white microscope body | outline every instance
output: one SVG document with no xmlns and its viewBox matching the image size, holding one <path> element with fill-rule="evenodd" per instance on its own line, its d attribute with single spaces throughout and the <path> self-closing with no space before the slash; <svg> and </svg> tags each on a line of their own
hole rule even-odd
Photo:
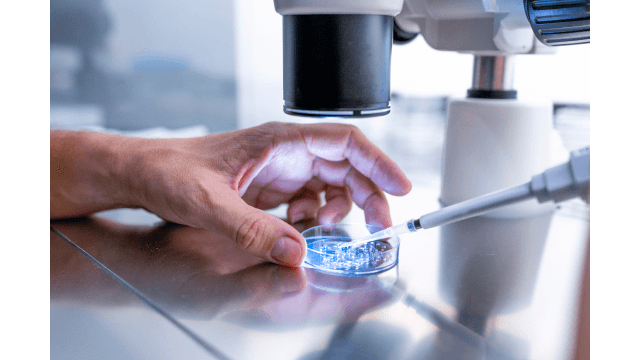
<svg viewBox="0 0 640 360">
<path fill-rule="evenodd" d="M 550 100 L 517 98 L 513 86 L 513 55 L 554 51 L 537 40 L 526 17 L 522 1 L 500 0 L 489 1 L 475 0 L 406 0 L 402 11 L 396 18 L 397 25 L 411 32 L 419 32 L 430 46 L 438 50 L 455 51 L 474 54 L 474 70 L 471 93 L 476 90 L 487 93 L 503 94 L 505 98 L 496 98 L 477 96 L 451 100 L 449 104 L 443 159 L 441 194 L 440 201 L 445 206 L 525 182 L 535 174 L 553 165 L 551 142 L 553 134 L 553 106 Z M 553 206 L 541 206 L 535 202 L 527 202 L 494 211 L 486 215 L 501 217 L 521 217 L 551 210 Z"/>
<path fill-rule="evenodd" d="M 525 7 L 531 12 L 538 9 L 586 5 L 586 36 L 566 43 L 583 43 L 589 41 L 588 1 L 549 1 L 537 1 L 505 0 L 275 0 L 276 11 L 284 16 L 335 14 L 354 14 L 393 17 L 395 30 L 408 34 L 420 34 L 433 49 L 474 54 L 474 70 L 471 88 L 466 98 L 454 99 L 449 104 L 443 160 L 442 184 L 440 202 L 446 206 L 488 193 L 527 182 L 530 178 L 555 164 L 552 154 L 553 120 L 553 105 L 549 99 L 520 99 L 513 87 L 514 54 L 554 53 L 554 48 L 541 43 L 534 32 Z M 487 216 L 502 217 L 524 217 L 551 211 L 554 206 L 541 206 L 533 200 L 489 212 Z M 355 110 L 350 116 L 363 116 L 372 103 L 381 104 L 380 99 L 372 96 L 359 113 L 356 109 L 362 98 L 344 105 L 333 105 L 337 101 L 331 100 L 329 106 L 320 105 L 316 107 L 333 111 L 344 109 Z M 547 27 L 537 31 L 538 36 L 551 36 L 547 43 L 559 42 L 554 36 L 568 32 Z M 567 18 L 561 18 L 557 16 L 540 16 L 531 20 L 544 26 L 546 22 L 568 22 Z M 357 88 L 362 87 L 385 87 L 384 79 L 378 84 L 368 84 L 366 79 L 352 85 Z M 289 48 L 290 58 L 297 54 L 298 44 L 288 45 L 285 33 L 285 59 Z M 349 43 L 339 39 L 347 44 L 338 49 L 325 49 L 324 53 L 349 52 Z M 288 69 L 285 60 L 285 112 L 295 113 L 287 111 L 287 78 Z M 388 104 L 378 105 L 378 116 L 388 113 Z M 291 81 L 290 88 L 300 90 L 299 82 Z M 336 82 L 352 81 L 349 76 L 344 76 Z M 342 89 L 338 86 L 334 92 L 341 93 Z M 338 60 L 344 58 L 343 54 L 335 56 Z"/>
</svg>

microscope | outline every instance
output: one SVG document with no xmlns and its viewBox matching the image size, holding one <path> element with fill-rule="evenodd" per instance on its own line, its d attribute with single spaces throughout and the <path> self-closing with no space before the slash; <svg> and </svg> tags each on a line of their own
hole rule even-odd
<svg viewBox="0 0 640 360">
<path fill-rule="evenodd" d="M 554 53 L 554 46 L 590 43 L 590 0 L 274 0 L 276 11 L 283 16 L 283 82 L 284 112 L 291 115 L 322 117 L 368 117 L 385 115 L 390 112 L 390 65 L 392 44 L 408 43 L 420 34 L 433 49 L 473 54 L 473 77 L 466 98 L 452 99 L 448 106 L 443 162 L 440 203 L 446 206 L 528 181 L 534 175 L 552 166 L 551 139 L 553 135 L 553 105 L 549 99 L 531 99 L 519 97 L 513 86 L 514 55 Z M 530 201 L 492 211 L 487 216 L 514 218 L 532 216 L 553 209 Z"/>
</svg>

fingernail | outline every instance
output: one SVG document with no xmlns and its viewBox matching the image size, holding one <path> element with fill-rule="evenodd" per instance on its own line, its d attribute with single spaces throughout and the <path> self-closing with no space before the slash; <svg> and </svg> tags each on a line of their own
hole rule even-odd
<svg viewBox="0 0 640 360">
<path fill-rule="evenodd" d="M 341 220 L 342 219 L 340 215 L 338 215 L 334 217 L 332 221 L 332 223 L 339 223 Z"/>
<path fill-rule="evenodd" d="M 273 247 L 271 252 L 271 256 L 277 261 L 284 264 L 293 265 L 297 265 L 300 259 L 302 254 L 302 250 L 300 245 L 293 239 L 285 236 L 279 239 Z"/>
<path fill-rule="evenodd" d="M 408 193 L 411 189 L 411 183 L 408 184 L 403 186 L 403 185 L 396 182 L 391 182 L 393 183 L 386 184 L 384 189 L 387 193 L 398 196 Z"/>
</svg>

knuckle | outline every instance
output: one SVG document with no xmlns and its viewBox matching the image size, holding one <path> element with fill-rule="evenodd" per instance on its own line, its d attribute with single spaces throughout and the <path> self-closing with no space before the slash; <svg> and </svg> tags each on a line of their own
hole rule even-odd
<svg viewBox="0 0 640 360">
<path fill-rule="evenodd" d="M 347 127 L 348 130 L 352 141 L 364 137 L 364 135 L 359 127 L 356 126 L 351 124 L 348 124 Z"/>
<path fill-rule="evenodd" d="M 285 124 L 278 122 L 273 121 L 261 125 L 255 128 L 252 128 L 253 132 L 252 134 L 254 138 L 262 143 L 274 144 L 279 135 L 283 133 L 285 126 Z"/>
<path fill-rule="evenodd" d="M 388 207 L 385 195 L 384 194 L 380 189 L 376 188 L 374 188 L 371 192 L 365 199 L 363 203 L 364 207 Z"/>
<path fill-rule="evenodd" d="M 286 124 L 281 122 L 274 121 L 270 121 L 270 122 L 265 123 L 255 128 L 262 135 L 269 135 L 274 136 L 278 134 L 283 132 L 286 128 Z"/>
<path fill-rule="evenodd" d="M 345 134 L 347 137 L 345 144 L 345 147 L 343 155 L 347 158 L 351 158 L 355 147 L 359 147 L 360 137 L 361 139 L 362 134 L 359 128 L 354 125 L 350 124 L 345 124 Z"/>
<path fill-rule="evenodd" d="M 369 171 L 369 178 L 372 179 L 377 176 L 380 171 L 381 163 L 382 165 L 381 161 L 383 160 L 382 155 L 378 154 L 372 163 L 371 167 Z"/>
<path fill-rule="evenodd" d="M 339 123 L 337 124 L 332 124 L 340 129 L 345 132 L 352 132 L 360 130 L 358 128 L 358 127 L 352 124 Z"/>
<path fill-rule="evenodd" d="M 269 128 L 277 127 L 282 125 L 282 123 L 277 121 L 269 121 L 261 125 L 260 126 L 260 127 Z"/>
<path fill-rule="evenodd" d="M 236 244 L 244 251 L 252 252 L 253 251 L 263 251 L 264 249 L 268 226 L 267 221 L 263 216 L 257 216 L 252 214 L 252 215 L 246 217 L 242 222 L 236 233 L 235 240 Z"/>
<path fill-rule="evenodd" d="M 240 142 L 242 145 L 239 149 L 235 149 L 228 155 L 232 158 L 236 158 L 240 154 L 244 154 L 248 160 L 248 158 L 263 158 L 265 154 L 273 150 L 277 147 L 279 140 L 279 131 L 277 130 L 277 126 L 268 126 L 273 123 L 262 124 L 262 125 L 244 130 L 243 136 L 241 137 Z M 272 124 L 277 125 L 277 122 Z"/>
<path fill-rule="evenodd" d="M 360 129 L 356 126 L 352 124 L 346 124 L 347 129 L 352 132 L 357 133 L 361 132 L 360 131 Z"/>
</svg>

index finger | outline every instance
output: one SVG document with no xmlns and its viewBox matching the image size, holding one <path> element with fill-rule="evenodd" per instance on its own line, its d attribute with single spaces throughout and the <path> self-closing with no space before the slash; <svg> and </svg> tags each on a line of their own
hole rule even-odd
<svg viewBox="0 0 640 360">
<path fill-rule="evenodd" d="M 310 153 L 323 159 L 333 161 L 341 161 L 347 159 L 352 166 L 375 183 L 379 187 L 387 193 L 398 196 L 407 194 L 411 189 L 411 183 L 395 162 L 370 141 L 356 126 L 344 124 L 325 123 L 317 124 L 301 125 L 299 129 L 306 143 L 307 148 Z"/>
</svg>

